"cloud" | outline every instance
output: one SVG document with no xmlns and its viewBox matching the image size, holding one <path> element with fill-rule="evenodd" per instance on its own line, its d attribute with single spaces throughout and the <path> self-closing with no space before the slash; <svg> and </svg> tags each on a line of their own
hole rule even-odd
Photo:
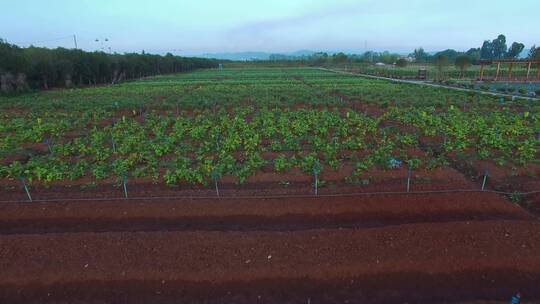
<svg viewBox="0 0 540 304">
<path fill-rule="evenodd" d="M 305 28 L 325 22 L 329 20 L 333 20 L 351 17 L 358 17 L 364 14 L 367 15 L 373 11 L 373 4 L 376 1 L 364 1 L 362 5 L 356 4 L 351 4 L 351 1 L 341 1 L 344 5 L 337 5 L 340 1 L 335 1 L 333 5 L 317 10 L 291 16 L 246 23 L 227 30 L 223 34 L 232 39 L 242 39 L 249 38 L 256 39 L 260 37 L 266 37 L 273 33 L 287 31 L 297 28 Z"/>
</svg>

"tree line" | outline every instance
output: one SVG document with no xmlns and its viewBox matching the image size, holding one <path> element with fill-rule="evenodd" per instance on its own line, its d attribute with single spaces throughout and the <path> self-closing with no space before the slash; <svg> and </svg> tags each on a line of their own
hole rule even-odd
<svg viewBox="0 0 540 304">
<path fill-rule="evenodd" d="M 472 48 L 465 52 L 460 52 L 450 49 L 431 55 L 427 54 L 422 48 L 417 49 L 408 56 L 413 57 L 415 62 L 422 63 L 433 63 L 439 71 L 439 74 L 442 75 L 442 71 L 445 65 L 452 63 L 460 70 L 462 77 L 466 68 L 473 64 L 477 64 L 482 60 L 509 59 L 519 59 L 525 48 L 525 44 L 518 42 L 513 42 L 508 48 L 505 35 L 500 35 L 492 40 L 485 40 L 480 48 Z M 533 45 L 526 56 L 527 58 L 540 60 L 540 49 Z"/>
<path fill-rule="evenodd" d="M 53 49 L 34 47 L 22 48 L 0 39 L 0 79 L 1 91 L 5 92 L 18 91 L 23 91 L 31 89 L 48 89 L 54 87 L 67 87 L 106 84 L 112 84 L 127 80 L 138 79 L 142 77 L 183 72 L 204 68 L 214 68 L 218 66 L 217 60 L 199 58 L 191 58 L 176 56 L 169 53 L 164 56 L 142 53 L 111 54 L 103 52 L 88 52 L 78 49 L 57 48 Z"/>
<path fill-rule="evenodd" d="M 409 61 L 413 61 L 417 63 L 434 64 L 455 64 L 459 67 L 466 67 L 467 65 L 476 64 L 481 60 L 504 59 L 518 59 L 525 48 L 525 44 L 518 42 L 514 42 L 508 47 L 505 36 L 501 34 L 496 38 L 492 40 L 485 40 L 481 47 L 476 48 L 472 48 L 465 52 L 461 52 L 453 49 L 449 49 L 432 54 L 428 53 L 421 47 L 415 50 L 407 56 L 388 52 L 377 52 L 369 51 L 362 54 L 352 54 L 336 53 L 332 55 L 325 53 L 315 53 L 309 56 L 290 56 L 278 54 L 271 55 L 269 61 L 274 62 L 299 62 L 306 65 L 342 64 L 347 63 L 375 63 L 379 62 L 387 64 L 395 64 L 398 66 L 406 66 Z M 540 59 L 540 47 L 532 46 L 527 57 Z"/>
<path fill-rule="evenodd" d="M 342 52 L 331 54 L 324 52 L 318 52 L 311 55 L 298 56 L 294 56 L 278 54 L 271 54 L 268 61 L 273 62 L 282 62 L 299 63 L 305 65 L 318 66 L 330 64 L 342 64 L 350 62 L 362 63 L 363 62 L 381 62 L 387 64 L 393 64 L 402 56 L 396 53 L 391 53 L 387 51 L 381 52 L 376 52 L 371 51 L 361 54 L 346 54 Z M 263 62 L 267 60 L 262 60 Z"/>
</svg>

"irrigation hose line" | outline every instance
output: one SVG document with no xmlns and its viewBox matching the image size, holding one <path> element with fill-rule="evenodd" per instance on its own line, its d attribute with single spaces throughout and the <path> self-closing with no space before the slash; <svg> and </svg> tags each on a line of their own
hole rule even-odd
<svg viewBox="0 0 540 304">
<path fill-rule="evenodd" d="M 305 199 L 312 198 L 354 197 L 361 196 L 396 195 L 411 195 L 434 194 L 457 193 L 491 193 L 503 195 L 510 195 L 527 196 L 536 194 L 540 194 L 540 190 L 527 192 L 508 192 L 492 190 L 458 189 L 453 190 L 437 190 L 415 191 L 408 192 L 404 191 L 372 192 L 344 193 L 340 194 L 298 195 L 279 195 L 257 196 L 171 196 L 146 197 L 112 198 L 80 198 L 68 199 L 69 198 L 33 200 L 31 201 L 25 200 L 16 200 L 0 201 L 0 204 L 19 203 L 36 203 L 59 202 L 76 202 L 93 201 L 97 202 L 114 201 L 135 201 L 158 200 L 242 200 L 288 199 L 301 198 Z"/>
</svg>

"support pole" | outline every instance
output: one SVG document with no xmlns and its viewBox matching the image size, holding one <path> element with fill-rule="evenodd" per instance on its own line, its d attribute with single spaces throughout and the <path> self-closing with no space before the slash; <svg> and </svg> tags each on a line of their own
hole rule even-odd
<svg viewBox="0 0 540 304">
<path fill-rule="evenodd" d="M 500 69 L 500 67 L 501 63 L 499 62 L 497 62 L 497 66 L 496 75 L 494 80 L 497 81 L 499 77 Z"/>
<path fill-rule="evenodd" d="M 318 196 L 318 174 L 315 172 L 314 176 L 315 178 L 314 188 L 315 196 Z"/>
<path fill-rule="evenodd" d="M 27 186 L 24 178 L 20 177 L 20 180 L 26 193 L 28 198 L 30 202 L 32 202 L 32 198 L 29 190 Z"/>
<path fill-rule="evenodd" d="M 410 167 L 408 170 L 407 185 L 407 191 L 409 194 L 410 190 L 411 182 L 412 170 Z"/>
<path fill-rule="evenodd" d="M 217 197 L 220 197 L 219 186 L 218 188 L 218 183 L 217 179 L 213 180 L 215 181 L 215 188 Z"/>
<path fill-rule="evenodd" d="M 489 174 L 489 172 L 487 169 L 485 172 L 483 181 L 482 186 L 482 191 L 486 190 L 485 189 L 485 188 Z"/>
<path fill-rule="evenodd" d="M 540 60 L 537 64 L 537 80 L 540 80 Z"/>
<path fill-rule="evenodd" d="M 116 153 L 116 144 L 113 136 L 111 136 L 111 140 L 113 153 Z"/>
<path fill-rule="evenodd" d="M 485 66 L 484 63 L 481 63 L 480 72 L 480 79 L 478 80 L 483 81 L 484 74 L 484 70 Z"/>
<path fill-rule="evenodd" d="M 53 153 L 51 145 L 49 139 L 45 139 L 44 143 L 45 143 L 47 147 L 50 154 L 52 155 Z"/>
<path fill-rule="evenodd" d="M 530 77 L 530 73 L 532 64 L 532 62 L 528 62 L 527 72 L 526 81 L 529 81 Z"/>
<path fill-rule="evenodd" d="M 508 79 L 511 80 L 512 78 L 513 63 L 510 63 L 509 68 L 508 75 Z"/>
<path fill-rule="evenodd" d="M 126 199 L 128 198 L 127 183 L 127 178 L 125 174 L 123 176 L 123 186 L 124 194 Z"/>
</svg>

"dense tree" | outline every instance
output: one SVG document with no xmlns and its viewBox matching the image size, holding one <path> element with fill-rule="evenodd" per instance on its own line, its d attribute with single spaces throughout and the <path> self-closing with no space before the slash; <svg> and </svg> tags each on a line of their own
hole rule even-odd
<svg viewBox="0 0 540 304">
<path fill-rule="evenodd" d="M 14 88 L 18 89 L 27 85 L 31 88 L 47 89 L 51 87 L 68 87 L 72 85 L 92 85 L 118 82 L 118 81 L 162 74 L 183 72 L 201 68 L 208 68 L 217 67 L 217 61 L 208 59 L 179 57 L 169 54 L 165 56 L 146 54 L 109 54 L 102 52 L 87 52 L 79 50 L 61 48 L 51 49 L 34 47 L 20 48 L 0 39 L 0 71 L 2 91 L 8 91 Z"/>
<path fill-rule="evenodd" d="M 511 46 L 509 50 L 506 43 L 506 37 L 502 34 L 492 41 L 486 40 L 483 45 L 481 49 L 481 59 L 488 60 L 494 59 L 511 58 L 513 59 L 518 57 L 523 50 L 525 46 L 521 43 L 515 41 Z"/>
<path fill-rule="evenodd" d="M 459 70 L 460 68 L 461 76 L 463 79 L 465 69 L 466 69 L 471 66 L 471 59 L 469 56 L 465 55 L 459 55 L 455 60 L 455 65 Z"/>
<path fill-rule="evenodd" d="M 339 63 L 338 64 L 347 62 L 348 58 L 348 56 L 341 52 L 336 54 L 335 53 L 332 57 L 332 61 L 335 63 Z"/>
<path fill-rule="evenodd" d="M 507 50 L 506 37 L 502 34 L 492 41 L 493 51 L 493 58 L 498 59 L 504 58 L 506 55 Z"/>
<path fill-rule="evenodd" d="M 464 54 L 466 55 L 470 58 L 472 62 L 476 64 L 481 58 L 481 49 L 479 48 L 471 48 Z"/>
<path fill-rule="evenodd" d="M 506 56 L 508 58 L 514 59 L 519 57 L 519 56 L 525 47 L 525 45 L 521 43 L 515 42 L 514 42 L 509 49 Z"/>
<path fill-rule="evenodd" d="M 383 52 L 384 53 L 379 54 L 380 61 L 381 61 L 387 64 L 392 64 L 396 62 L 399 57 L 399 55 L 391 53 L 387 51 Z"/>
<path fill-rule="evenodd" d="M 378 56 L 379 55 L 375 52 L 371 51 L 367 51 L 361 56 L 360 57 L 360 61 L 367 62 L 372 62 L 374 61 L 376 56 Z"/>
<path fill-rule="evenodd" d="M 321 65 L 325 64 L 328 60 L 328 54 L 326 53 L 320 52 L 312 55 L 312 62 L 313 60 L 316 65 Z"/>
<path fill-rule="evenodd" d="M 397 60 L 396 65 L 398 67 L 406 67 L 408 65 L 408 61 L 406 59 L 402 58 L 401 58 Z"/>
<path fill-rule="evenodd" d="M 485 59 L 485 60 L 489 59 L 493 59 L 494 55 L 493 54 L 493 46 L 491 41 L 487 40 L 485 42 L 484 40 L 483 46 L 482 44 L 480 55 L 481 55 L 481 59 Z"/>
<path fill-rule="evenodd" d="M 16 73 L 21 72 L 26 69 L 27 65 L 26 59 L 23 54 L 21 49 L 15 45 L 12 45 L 0 39 L 0 72 L 5 72 Z"/>
<path fill-rule="evenodd" d="M 540 47 L 536 47 L 534 44 L 529 51 L 528 58 L 531 59 L 540 60 Z"/>
<path fill-rule="evenodd" d="M 454 62 L 457 57 L 458 57 L 460 53 L 455 50 L 451 49 L 447 49 L 447 50 L 442 51 L 435 54 L 434 58 L 436 58 L 441 55 L 445 56 L 449 62 Z"/>
<path fill-rule="evenodd" d="M 415 62 L 420 63 L 424 63 L 428 62 L 430 58 L 429 54 L 426 53 L 422 47 L 419 48 L 414 50 L 414 52 L 409 55 L 411 57 L 415 59 Z"/>
</svg>

